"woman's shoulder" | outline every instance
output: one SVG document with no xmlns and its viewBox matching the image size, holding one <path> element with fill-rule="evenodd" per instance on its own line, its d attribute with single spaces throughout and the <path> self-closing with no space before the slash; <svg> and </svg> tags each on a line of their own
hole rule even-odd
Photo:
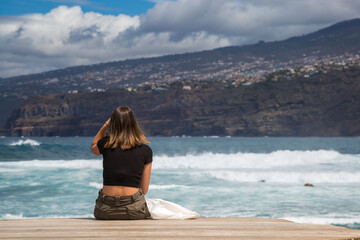
<svg viewBox="0 0 360 240">
<path fill-rule="evenodd" d="M 138 147 L 140 150 L 141 148 L 141 151 L 146 153 L 148 154 L 152 154 L 152 150 L 150 146 L 144 143 L 139 146 Z"/>
<path fill-rule="evenodd" d="M 152 151 L 151 147 L 147 144 L 143 143 L 144 144 L 139 145 L 140 148 L 144 150 L 151 151 Z"/>
<path fill-rule="evenodd" d="M 140 146 L 142 150 L 143 155 L 144 153 L 145 159 L 145 164 L 147 164 L 151 162 L 152 162 L 153 157 L 153 153 L 151 147 L 148 145 L 144 143 Z"/>
</svg>

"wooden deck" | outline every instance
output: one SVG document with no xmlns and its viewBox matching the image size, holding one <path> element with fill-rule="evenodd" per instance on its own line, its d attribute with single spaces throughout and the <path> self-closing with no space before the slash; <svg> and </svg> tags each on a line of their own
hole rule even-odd
<svg viewBox="0 0 360 240">
<path fill-rule="evenodd" d="M 202 218 L 191 220 L 148 220 L 126 221 L 102 221 L 91 219 L 77 219 L 54 218 L 50 219 L 33 219 L 11 220 L 0 220 L 0 239 L 134 239 L 138 240 L 145 239 L 214 239 L 220 240 L 225 239 L 242 239 L 251 240 L 255 239 L 278 240 L 286 239 L 291 240 L 305 240 L 310 239 L 314 240 L 329 239 L 349 239 L 360 240 L 360 230 L 355 230 L 329 225 L 301 224 L 279 219 L 255 218 Z"/>
</svg>

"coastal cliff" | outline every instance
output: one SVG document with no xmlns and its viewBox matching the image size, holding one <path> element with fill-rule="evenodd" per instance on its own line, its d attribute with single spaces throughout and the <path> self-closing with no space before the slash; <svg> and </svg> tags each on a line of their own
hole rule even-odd
<svg viewBox="0 0 360 240">
<path fill-rule="evenodd" d="M 7 135 L 16 136 L 89 136 L 94 135 L 118 105 L 129 105 L 134 111 L 140 124 L 146 133 L 151 136 L 179 136 L 183 135 L 198 136 L 203 135 L 240 136 L 360 136 L 360 68 L 354 67 L 315 75 L 306 78 L 300 77 L 292 80 L 280 79 L 276 81 L 267 81 L 246 86 L 230 87 L 219 88 L 210 86 L 204 89 L 187 89 L 177 83 L 164 90 L 148 90 L 128 91 L 124 89 L 115 89 L 104 92 L 87 92 L 72 94 L 56 94 L 30 97 L 18 108 L 13 111 L 7 123 L 5 131 Z"/>
</svg>

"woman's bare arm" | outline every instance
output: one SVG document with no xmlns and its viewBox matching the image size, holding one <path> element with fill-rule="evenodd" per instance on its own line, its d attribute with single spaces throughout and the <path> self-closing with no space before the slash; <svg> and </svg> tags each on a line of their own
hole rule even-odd
<svg viewBox="0 0 360 240">
<path fill-rule="evenodd" d="M 141 188 L 144 195 L 148 192 L 149 183 L 150 181 L 151 171 L 152 163 L 150 162 L 144 166 L 144 168 L 140 183 L 140 188 Z"/>
<path fill-rule="evenodd" d="M 91 150 L 93 154 L 97 155 L 101 155 L 97 146 L 97 142 L 103 137 L 106 135 L 106 131 L 108 130 L 110 122 L 110 117 L 101 128 L 96 135 L 93 140 L 91 146 Z"/>
</svg>

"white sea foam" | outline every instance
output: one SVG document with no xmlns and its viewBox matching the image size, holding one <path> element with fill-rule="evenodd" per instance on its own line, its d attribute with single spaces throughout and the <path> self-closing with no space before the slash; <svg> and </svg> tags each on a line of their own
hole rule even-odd
<svg viewBox="0 0 360 240">
<path fill-rule="evenodd" d="M 95 182 L 91 182 L 90 181 L 89 186 L 93 187 L 97 189 L 99 189 L 103 187 L 103 184 Z"/>
<path fill-rule="evenodd" d="M 24 219 L 23 213 L 19 213 L 21 214 L 5 214 L 0 218 L 3 219 Z"/>
<path fill-rule="evenodd" d="M 22 169 L 10 168 L 0 168 L 0 173 L 13 173 L 20 172 L 24 171 Z"/>
<path fill-rule="evenodd" d="M 156 189 L 166 189 L 177 188 L 181 188 L 186 187 L 188 186 L 182 185 L 178 185 L 174 184 L 168 185 L 159 185 L 151 184 L 149 187 L 149 189 L 153 190 Z"/>
<path fill-rule="evenodd" d="M 169 185 L 160 185 L 150 184 L 149 187 L 149 189 L 153 190 L 158 189 L 168 189 L 175 188 L 186 187 L 188 186 L 181 185 L 177 185 L 173 184 Z M 89 185 L 90 186 L 95 188 L 98 189 L 102 188 L 103 185 L 100 183 L 94 182 L 90 182 Z"/>
<path fill-rule="evenodd" d="M 192 138 L 192 136 L 183 135 L 181 136 L 171 136 L 171 138 Z"/>
<path fill-rule="evenodd" d="M 355 217 L 316 217 L 304 216 L 302 217 L 281 217 L 281 219 L 283 219 L 299 223 L 318 224 L 335 224 L 339 225 L 356 224 L 360 224 L 360 219 Z M 21 214 L 3 214 L 0 218 L 1 219 L 5 220 L 6 219 L 23 219 L 44 218 L 94 218 L 93 214 L 73 215 L 44 215 L 33 217 L 24 217 L 23 213 L 19 213 Z"/>
<path fill-rule="evenodd" d="M 23 213 L 19 213 L 21 214 L 5 214 L 0 217 L 0 219 L 4 219 L 2 220 L 9 219 L 26 219 L 43 218 L 94 218 L 94 215 L 92 214 L 74 215 L 42 215 L 34 217 L 25 217 L 24 218 Z"/>
<path fill-rule="evenodd" d="M 9 145 L 12 146 L 29 145 L 34 146 L 39 146 L 41 143 L 37 141 L 30 139 L 23 140 L 21 139 L 15 142 L 10 143 Z"/>
<path fill-rule="evenodd" d="M 339 152 L 331 150 L 301 151 L 280 150 L 269 153 L 241 153 L 243 152 L 227 154 L 209 152 L 201 154 L 188 154 L 184 156 L 166 156 L 168 155 L 154 156 L 153 169 L 170 168 L 174 169 L 181 168 L 206 169 L 242 169 L 246 168 L 253 169 L 261 169 L 292 166 L 304 165 L 306 166 L 318 164 L 335 164 L 341 162 L 353 161 L 356 162 L 360 160 L 360 155 L 340 154 Z"/>
<path fill-rule="evenodd" d="M 359 165 L 360 155 L 342 154 L 338 152 L 330 150 L 306 151 L 298 151 L 281 150 L 269 153 L 235 153 L 227 154 L 206 152 L 201 154 L 189 154 L 182 156 L 154 155 L 153 169 L 205 169 L 224 170 L 229 169 L 234 170 L 239 169 L 274 169 L 300 167 L 311 167 L 315 165 L 322 165 L 326 164 L 335 165 L 340 164 L 342 167 L 345 164 L 353 166 Z M 77 159 L 75 160 L 34 160 L 26 161 L 0 162 L 0 168 L 25 169 L 35 168 L 38 169 L 49 168 L 60 169 L 102 169 L 102 160 L 96 159 Z M 340 167 L 336 165 L 336 170 Z"/>
<path fill-rule="evenodd" d="M 29 185 L 27 186 L 39 186 L 42 184 L 39 182 L 32 182 L 27 184 Z"/>
<path fill-rule="evenodd" d="M 267 182 L 282 183 L 299 183 L 303 184 L 308 183 L 360 183 L 360 172 L 347 172 L 343 171 L 335 172 L 320 172 L 316 171 L 312 172 L 296 172 L 294 171 L 290 172 L 270 171 L 266 172 L 262 171 L 258 172 L 246 172 L 234 171 L 221 170 L 217 171 L 211 171 L 203 172 L 203 174 L 209 174 L 210 176 L 215 178 L 233 182 L 258 182 L 264 180 Z"/>
<path fill-rule="evenodd" d="M 55 169 L 102 169 L 102 164 L 101 160 L 96 159 L 94 160 L 84 160 L 78 159 L 80 160 L 38 160 L 11 162 L 0 162 L 0 167 L 5 168 L 5 167 L 15 169 L 46 169 L 50 168 Z"/>
<path fill-rule="evenodd" d="M 353 224 L 360 224 L 360 218 L 352 217 L 347 218 L 345 217 L 336 217 L 338 218 L 332 217 L 307 217 L 303 216 L 305 217 L 284 217 L 283 219 L 299 223 L 319 224 L 336 224 L 340 225 Z"/>
</svg>

